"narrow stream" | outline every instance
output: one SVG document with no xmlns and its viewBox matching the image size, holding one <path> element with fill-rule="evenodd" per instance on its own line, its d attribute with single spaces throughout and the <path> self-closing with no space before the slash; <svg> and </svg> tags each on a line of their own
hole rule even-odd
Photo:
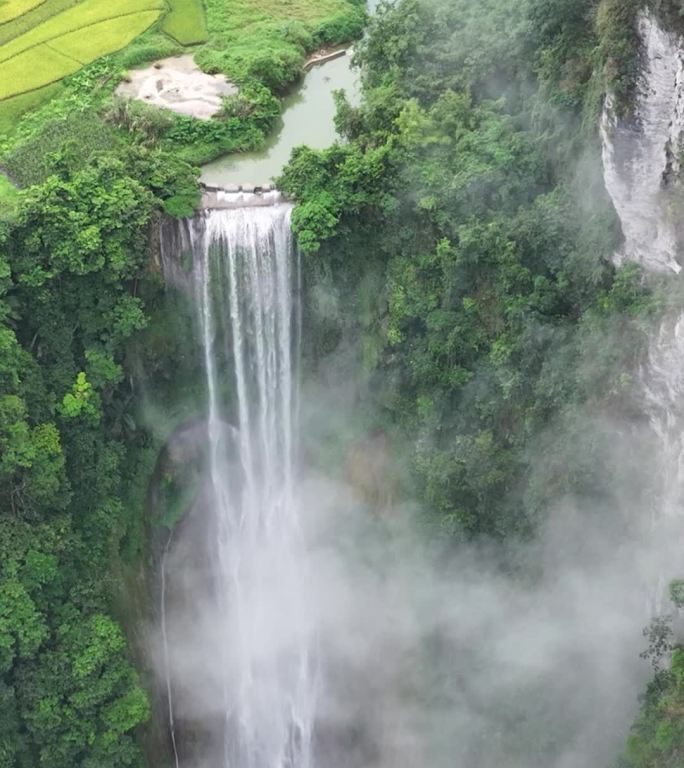
<svg viewBox="0 0 684 768">
<path fill-rule="evenodd" d="M 300 86 L 284 100 L 283 112 L 278 125 L 264 146 L 258 151 L 224 156 L 203 167 L 200 181 L 211 186 L 224 187 L 233 184 L 265 185 L 272 182 L 273 178 L 279 175 L 290 158 L 292 150 L 297 146 L 306 145 L 314 149 L 328 148 L 338 137 L 334 124 L 335 108 L 333 92 L 343 88 L 352 103 L 358 103 L 359 94 L 358 71 L 351 69 L 351 56 L 346 54 L 341 57 L 313 67 L 304 77 Z"/>
</svg>

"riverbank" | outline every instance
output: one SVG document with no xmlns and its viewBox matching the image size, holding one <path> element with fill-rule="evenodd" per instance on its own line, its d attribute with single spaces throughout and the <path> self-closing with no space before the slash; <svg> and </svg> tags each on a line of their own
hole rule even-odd
<svg viewBox="0 0 684 768">
<path fill-rule="evenodd" d="M 203 166 L 201 178 L 202 182 L 209 187 L 251 189 L 268 187 L 281 172 L 288 161 L 295 147 L 305 145 L 313 149 L 323 149 L 333 144 L 339 137 L 336 132 L 334 119 L 336 111 L 334 92 L 342 89 L 353 104 L 358 100 L 359 86 L 356 71 L 351 68 L 351 58 L 343 47 L 317 54 L 309 60 L 310 67 L 299 86 L 282 101 L 283 111 L 273 130 L 262 145 L 255 150 L 221 157 Z"/>
<path fill-rule="evenodd" d="M 66 77 L 56 72 L 45 81 L 53 83 L 37 90 L 0 99 L 0 161 L 19 144 L 33 143 L 40 154 L 44 144 L 55 152 L 55 139 L 39 135 L 50 123 L 60 123 L 59 133 L 71 133 L 65 123 L 75 110 L 82 114 L 101 115 L 124 134 L 136 134 L 145 143 L 173 151 L 176 156 L 198 166 L 226 153 L 250 151 L 261 145 L 280 114 L 279 100 L 301 76 L 310 55 L 361 36 L 365 23 L 365 7 L 362 0 L 302 0 L 286 6 L 273 0 L 205 0 L 207 40 L 198 41 L 193 33 L 193 46 L 183 45 L 168 32 L 167 15 L 163 14 L 130 42 L 123 40 L 120 51 L 102 50 L 103 58 L 91 57 L 92 63 Z M 201 71 L 212 76 L 218 74 L 240 89 L 225 110 L 212 109 L 212 115 L 200 114 L 193 108 L 180 115 L 159 114 L 146 106 L 123 109 L 113 97 L 114 91 L 132 70 L 169 57 L 190 54 Z M 30 17 L 4 26 L 0 45 L 15 46 L 28 34 L 46 36 L 55 22 L 42 16 Z M 77 129 L 72 137 L 87 152 Z M 78 10 L 93 0 L 80 0 L 72 10 Z M 171 103 L 176 96 L 168 91 L 166 100 Z M 194 117 L 216 117 L 199 123 Z M 50 8 L 56 4 L 51 0 L 45 6 Z"/>
</svg>

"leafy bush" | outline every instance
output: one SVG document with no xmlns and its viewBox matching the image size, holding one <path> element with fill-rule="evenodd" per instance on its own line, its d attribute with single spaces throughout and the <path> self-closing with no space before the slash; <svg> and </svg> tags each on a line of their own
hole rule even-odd
<svg viewBox="0 0 684 768">
<path fill-rule="evenodd" d="M 236 118 L 244 122 L 251 121 L 255 127 L 267 129 L 275 118 L 280 114 L 280 106 L 278 101 L 265 86 L 258 82 L 250 82 L 241 88 L 237 94 L 225 99 L 222 111 L 222 118 Z"/>
<path fill-rule="evenodd" d="M 350 41 L 360 37 L 365 26 L 366 20 L 365 14 L 362 8 L 358 8 L 355 12 L 347 12 L 343 14 L 339 14 L 322 22 L 313 32 L 313 37 L 314 45 L 322 46 Z"/>
</svg>

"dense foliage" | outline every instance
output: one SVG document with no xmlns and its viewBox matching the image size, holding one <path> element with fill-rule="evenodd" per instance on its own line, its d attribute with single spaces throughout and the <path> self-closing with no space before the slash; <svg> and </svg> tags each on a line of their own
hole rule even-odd
<svg viewBox="0 0 684 768">
<path fill-rule="evenodd" d="M 598 114 L 604 92 L 614 92 L 620 109 L 628 111 L 638 69 L 636 14 L 641 5 L 630 0 L 451 3 L 408 0 L 384 9 L 358 53 L 365 85 L 363 104 L 355 110 L 340 96 L 337 123 L 349 142 L 324 152 L 298 151 L 280 183 L 299 202 L 292 219 L 308 264 L 309 326 L 317 329 L 308 352 L 313 365 L 344 348 L 347 337 L 360 337 L 361 397 L 396 447 L 410 445 L 407 467 L 429 521 L 456 539 L 494 537 L 508 544 L 535 531 L 550 503 L 569 495 L 587 500 L 595 510 L 610 502 L 611 445 L 620 439 L 605 416 L 613 413 L 625 424 L 636 414 L 631 377 L 659 300 L 634 264 L 615 271 L 609 261 L 619 235 L 599 177 Z M 665 618 L 644 632 L 651 644 L 645 656 L 656 660 L 656 672 L 619 765 L 627 768 L 674 768 L 684 761 L 684 657 Z M 682 24 L 677 3 L 652 3 L 670 26 Z"/>
<path fill-rule="evenodd" d="M 148 718 L 149 704 L 130 662 L 123 633 L 112 615 L 112 575 L 133 531 L 140 529 L 142 509 L 131 505 L 123 484 L 142 438 L 133 420 L 131 384 L 123 369 L 126 341 L 147 323 L 137 285 L 148 269 L 150 226 L 162 202 L 154 193 L 163 183 L 156 154 L 137 151 L 128 154 L 102 153 L 83 164 L 61 155 L 44 181 L 18 194 L 18 211 L 2 231 L 0 250 L 0 532 L 0 766 L 100 767 L 141 765 L 141 756 L 133 731 Z"/>
<path fill-rule="evenodd" d="M 650 660 L 655 673 L 654 678 L 643 695 L 641 712 L 628 739 L 625 751 L 617 768 L 675 768 L 684 762 L 684 647 L 677 640 L 673 626 L 673 615 L 656 616 L 644 631 L 644 636 L 650 643 L 641 656 Z M 669 588 L 671 603 L 678 610 L 684 609 L 684 581 L 676 580 L 671 583 Z"/>
<path fill-rule="evenodd" d="M 413 446 L 410 462 L 418 493 L 432 511 L 432 520 L 458 537 L 485 535 L 501 538 L 530 533 L 549 499 L 568 493 L 602 495 L 600 443 L 584 438 L 574 419 L 579 405 L 601 408 L 624 397 L 642 333 L 638 317 L 648 309 L 648 292 L 634 266 L 615 272 L 608 259 L 617 241 L 616 225 L 598 174 L 583 172 L 581 200 L 575 175 L 557 162 L 559 156 L 576 166 L 583 157 L 598 157 L 596 128 L 580 133 L 581 113 L 554 114 L 547 98 L 561 103 L 560 59 L 550 66 L 547 52 L 557 46 L 573 52 L 568 35 L 581 47 L 592 34 L 592 4 L 547 3 L 488 3 L 486 9 L 468 2 L 436 3 L 408 0 L 385 10 L 359 51 L 365 86 L 363 106 L 355 110 L 341 99 L 338 123 L 349 142 L 322 153 L 299 150 L 280 183 L 299 202 L 292 219 L 313 274 L 332 274 L 330 290 L 356 309 L 327 330 L 313 353 L 321 357 L 349 332 L 365 336 L 363 364 L 385 427 L 396 434 L 398 444 Z M 550 426 L 569 439 L 553 441 L 542 465 L 532 466 L 532 449 Z M 501 55 L 480 60 L 484 38 L 500 47 Z M 591 101 L 588 79 L 582 87 L 582 103 Z M 366 281 L 371 274 L 375 288 L 369 295 Z M 313 302 L 313 326 L 320 324 Z M 547 143 L 552 118 L 553 141 Z"/>
<path fill-rule="evenodd" d="M 649 685 L 642 702 L 642 713 L 629 738 L 625 754 L 620 764 L 620 768 L 678 768 L 684 761 L 684 650 L 678 649 L 673 653 L 669 669 L 658 671 L 654 679 Z"/>
</svg>

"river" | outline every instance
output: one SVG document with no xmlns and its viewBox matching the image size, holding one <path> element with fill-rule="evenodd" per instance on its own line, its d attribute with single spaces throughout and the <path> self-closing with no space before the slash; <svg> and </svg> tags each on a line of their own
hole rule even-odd
<svg viewBox="0 0 684 768">
<path fill-rule="evenodd" d="M 351 102 L 358 103 L 359 93 L 358 72 L 351 67 L 351 58 L 349 54 L 313 67 L 308 71 L 297 88 L 284 99 L 283 112 L 275 129 L 262 148 L 253 152 L 226 155 L 204 166 L 201 177 L 202 182 L 210 186 L 224 187 L 230 185 L 267 185 L 281 173 L 296 146 L 306 145 L 314 149 L 322 149 L 331 145 L 338 137 L 334 125 L 335 107 L 333 92 L 343 88 Z"/>
</svg>

